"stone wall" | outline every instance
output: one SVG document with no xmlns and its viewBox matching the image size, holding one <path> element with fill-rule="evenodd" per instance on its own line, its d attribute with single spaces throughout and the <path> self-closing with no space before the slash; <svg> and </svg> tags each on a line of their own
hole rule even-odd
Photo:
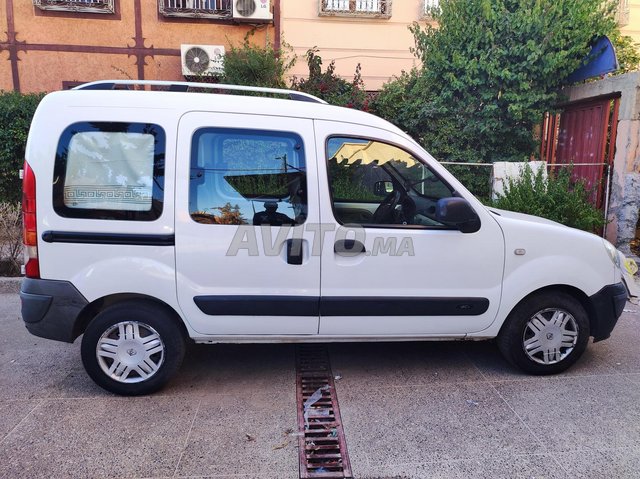
<svg viewBox="0 0 640 479">
<path fill-rule="evenodd" d="M 599 81 L 571 87 L 564 90 L 570 102 L 616 94 L 620 94 L 620 103 L 615 154 L 612 176 L 606 237 L 626 254 L 630 253 L 629 243 L 634 239 L 640 210 L 640 71 L 603 79 Z"/>
</svg>

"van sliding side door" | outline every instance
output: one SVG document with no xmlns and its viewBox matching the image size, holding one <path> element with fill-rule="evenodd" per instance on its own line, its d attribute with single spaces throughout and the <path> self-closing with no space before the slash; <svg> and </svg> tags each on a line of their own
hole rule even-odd
<svg viewBox="0 0 640 479">
<path fill-rule="evenodd" d="M 320 256 L 311 254 L 313 236 L 305 226 L 319 223 L 316 154 L 312 121 L 251 115 L 193 112 L 183 116 L 179 124 L 176 183 L 176 262 L 178 298 L 184 316 L 195 331 L 203 335 L 317 335 L 319 319 Z"/>
</svg>

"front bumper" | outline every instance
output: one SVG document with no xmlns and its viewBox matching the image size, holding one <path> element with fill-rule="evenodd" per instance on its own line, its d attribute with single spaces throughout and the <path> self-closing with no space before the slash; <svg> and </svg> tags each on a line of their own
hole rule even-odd
<svg viewBox="0 0 640 479">
<path fill-rule="evenodd" d="M 594 338 L 594 342 L 603 340 L 609 337 L 623 311 L 625 305 L 628 298 L 628 293 L 624 284 L 621 282 L 616 284 L 606 286 L 589 298 L 592 316 L 591 327 L 591 334 Z"/>
<path fill-rule="evenodd" d="M 72 343 L 78 335 L 76 325 L 81 312 L 87 306 L 88 302 L 82 295 L 70 282 L 64 281 L 48 280 L 25 278 L 22 283 L 20 295 L 22 308 L 22 317 L 29 332 L 33 335 L 49 339 Z"/>
</svg>

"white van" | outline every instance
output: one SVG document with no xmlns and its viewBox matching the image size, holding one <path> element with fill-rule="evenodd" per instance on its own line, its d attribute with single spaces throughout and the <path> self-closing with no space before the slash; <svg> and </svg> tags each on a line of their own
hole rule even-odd
<svg viewBox="0 0 640 479">
<path fill-rule="evenodd" d="M 26 273 L 21 292 L 23 320 L 31 334 L 70 343 L 82 334 L 82 359 L 88 374 L 103 388 L 122 395 L 146 394 L 161 388 L 180 367 L 188 338 L 198 343 L 471 340 L 495 339 L 505 358 L 531 374 L 562 372 L 580 357 L 592 336 L 595 342 L 609 337 L 628 297 L 621 269 L 622 254 L 602 238 L 540 218 L 487 208 L 411 138 L 390 123 L 364 112 L 332 106 L 300 92 L 214 85 L 109 80 L 46 95 L 35 114 L 29 135 L 24 173 L 24 235 L 26 250 Z M 241 91 L 234 95 L 205 93 L 206 88 Z"/>
</svg>

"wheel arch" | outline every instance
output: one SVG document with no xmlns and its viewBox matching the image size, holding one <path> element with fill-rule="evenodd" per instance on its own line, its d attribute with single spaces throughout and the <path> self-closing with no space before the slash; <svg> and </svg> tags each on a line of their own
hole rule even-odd
<svg viewBox="0 0 640 479">
<path fill-rule="evenodd" d="M 99 298 L 88 304 L 80 313 L 76 321 L 73 332 L 73 338 L 75 339 L 84 333 L 89 323 L 101 312 L 107 308 L 116 305 L 127 302 L 134 301 L 138 303 L 144 303 L 156 308 L 160 308 L 170 315 L 179 326 L 185 340 L 190 338 L 190 336 L 184 322 L 176 310 L 166 303 L 154 297 L 137 293 L 117 293 Z"/>
<path fill-rule="evenodd" d="M 557 284 L 545 286 L 531 292 L 525 296 L 513 306 L 507 315 L 505 320 L 500 327 L 500 333 L 504 329 L 510 315 L 524 302 L 533 297 L 547 293 L 558 292 L 564 293 L 572 297 L 578 301 L 585 310 L 587 314 L 591 332 L 597 326 L 595 312 L 592 303 L 587 295 L 582 291 L 576 287 L 564 284 Z"/>
</svg>

